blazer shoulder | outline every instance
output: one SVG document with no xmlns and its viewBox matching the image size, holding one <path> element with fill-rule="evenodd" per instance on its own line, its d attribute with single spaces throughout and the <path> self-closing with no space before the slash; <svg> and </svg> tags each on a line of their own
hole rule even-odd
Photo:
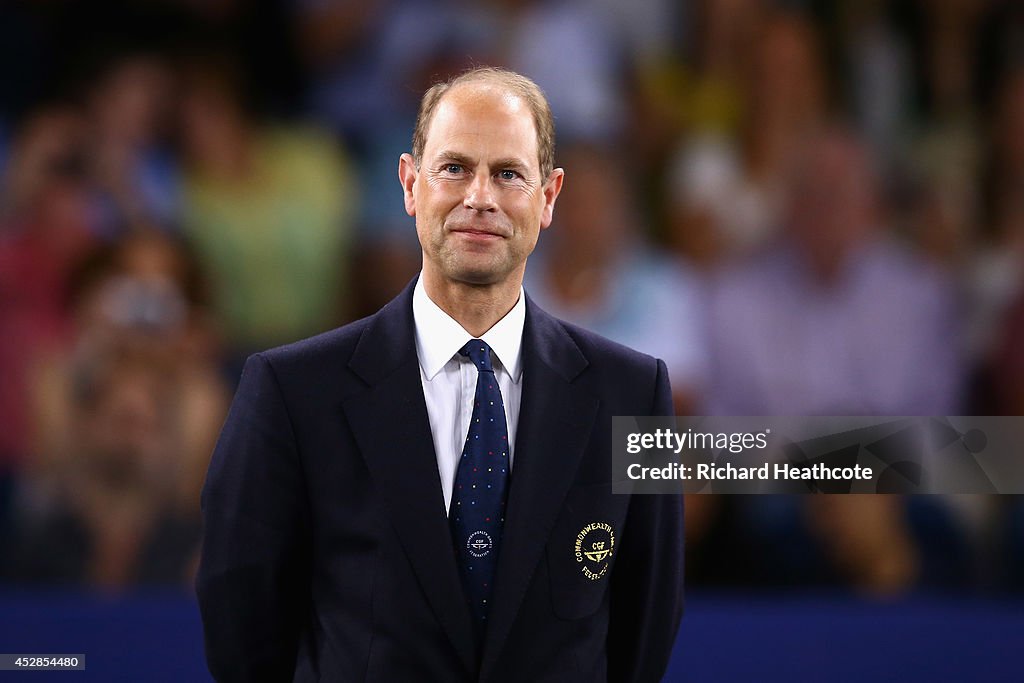
<svg viewBox="0 0 1024 683">
<path fill-rule="evenodd" d="M 664 361 L 608 339 L 598 334 L 567 322 L 558 322 L 588 360 L 587 370 L 580 379 L 596 394 L 608 401 L 612 414 L 657 415 L 674 415 L 671 386 Z"/>
<path fill-rule="evenodd" d="M 260 352 L 260 354 L 272 362 L 287 362 L 309 357 L 319 357 L 325 355 L 333 355 L 347 351 L 350 356 L 364 330 L 368 327 L 374 316 L 367 317 L 310 337 Z"/>
<path fill-rule="evenodd" d="M 554 319 L 566 332 L 576 344 L 592 365 L 614 367 L 629 370 L 636 370 L 655 371 L 659 359 L 609 339 L 589 330 L 559 319 Z"/>
<path fill-rule="evenodd" d="M 286 378 L 310 381 L 314 377 L 342 377 L 360 339 L 374 317 L 370 316 L 308 338 L 262 351 L 254 355 L 262 357 L 273 370 L 279 380 Z"/>
<path fill-rule="evenodd" d="M 319 378 L 347 377 L 352 364 L 361 368 L 360 376 L 364 379 L 382 371 L 381 366 L 389 370 L 396 364 L 408 360 L 409 354 L 414 352 L 414 327 L 412 309 L 413 290 L 417 279 L 413 279 L 402 292 L 374 314 L 324 333 L 260 353 L 273 367 L 304 376 L 311 374 Z"/>
<path fill-rule="evenodd" d="M 665 363 L 661 360 L 569 323 L 562 323 L 567 333 L 575 342 L 589 361 L 588 370 L 581 379 L 606 402 L 611 413 L 623 415 L 673 415 L 672 392 Z"/>
</svg>

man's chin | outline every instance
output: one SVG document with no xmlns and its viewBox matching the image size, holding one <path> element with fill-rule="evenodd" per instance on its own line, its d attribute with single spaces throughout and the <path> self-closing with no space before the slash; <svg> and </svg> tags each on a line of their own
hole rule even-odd
<svg viewBox="0 0 1024 683">
<path fill-rule="evenodd" d="M 449 263 L 448 267 L 444 269 L 444 276 L 452 281 L 475 286 L 490 286 L 502 283 L 509 278 L 514 269 L 508 268 L 506 264 L 500 263 L 495 263 L 493 259 L 460 259 L 455 263 Z"/>
<path fill-rule="evenodd" d="M 502 282 L 505 279 L 492 271 L 484 271 L 464 270 L 453 274 L 452 280 L 467 285 L 483 287 L 493 286 Z"/>
</svg>

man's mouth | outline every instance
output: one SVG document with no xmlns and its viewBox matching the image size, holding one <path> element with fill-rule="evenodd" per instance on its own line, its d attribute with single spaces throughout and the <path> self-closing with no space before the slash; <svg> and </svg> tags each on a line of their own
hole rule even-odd
<svg viewBox="0 0 1024 683">
<path fill-rule="evenodd" d="M 451 232 L 457 233 L 471 239 L 490 240 L 501 239 L 506 236 L 499 231 L 482 227 L 468 226 L 451 227 Z"/>
</svg>

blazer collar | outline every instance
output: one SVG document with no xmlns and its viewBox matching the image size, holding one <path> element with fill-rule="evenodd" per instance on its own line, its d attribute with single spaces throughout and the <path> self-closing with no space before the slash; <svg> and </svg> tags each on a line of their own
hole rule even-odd
<svg viewBox="0 0 1024 683">
<path fill-rule="evenodd" d="M 368 384 L 366 391 L 358 393 L 344 402 L 343 409 L 359 449 L 407 556 L 435 616 L 443 627 L 468 674 L 478 670 L 479 656 L 473 633 L 470 613 L 463 594 L 447 519 L 415 350 L 412 297 L 414 283 L 410 283 L 401 294 L 369 319 L 349 362 L 349 368 Z"/>
<path fill-rule="evenodd" d="M 361 378 L 369 385 L 375 385 L 390 375 L 411 357 L 415 360 L 415 330 L 412 309 L 412 300 L 416 279 L 407 285 L 403 291 L 369 319 L 367 327 L 358 341 L 348 365 Z"/>
</svg>

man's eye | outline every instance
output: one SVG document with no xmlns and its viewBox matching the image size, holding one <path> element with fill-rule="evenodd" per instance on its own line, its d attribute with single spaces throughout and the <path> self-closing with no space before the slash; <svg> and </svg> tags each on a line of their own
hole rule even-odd
<svg viewBox="0 0 1024 683">
<path fill-rule="evenodd" d="M 504 180 L 513 180 L 519 177 L 519 175 L 517 172 L 510 170 L 504 170 L 499 173 L 500 177 Z"/>
<path fill-rule="evenodd" d="M 462 173 L 463 169 L 462 165 L 458 164 L 447 164 L 444 168 L 445 171 L 452 174 L 457 174 Z"/>
</svg>

